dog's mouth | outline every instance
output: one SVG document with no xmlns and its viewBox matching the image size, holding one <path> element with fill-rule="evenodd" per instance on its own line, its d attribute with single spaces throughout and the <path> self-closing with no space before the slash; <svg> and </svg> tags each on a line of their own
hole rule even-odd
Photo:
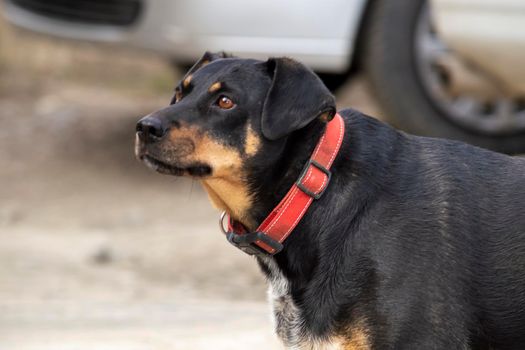
<svg viewBox="0 0 525 350">
<path fill-rule="evenodd" d="M 204 177 L 212 174 L 212 168 L 208 165 L 201 163 L 194 163 L 187 166 L 177 166 L 170 164 L 165 163 L 149 155 L 143 155 L 139 157 L 148 167 L 162 174 L 177 176 L 182 176 L 187 175 L 195 177 Z"/>
</svg>

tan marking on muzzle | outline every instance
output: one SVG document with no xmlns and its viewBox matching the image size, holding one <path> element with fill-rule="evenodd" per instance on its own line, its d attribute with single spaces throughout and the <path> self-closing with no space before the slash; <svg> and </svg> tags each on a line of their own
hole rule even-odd
<svg viewBox="0 0 525 350">
<path fill-rule="evenodd" d="M 180 159 L 192 154 L 195 149 L 195 145 L 193 137 L 180 137 L 175 140 L 171 140 L 171 147 L 164 150 L 163 154 L 166 158 L 170 160 L 174 159 L 175 160 Z"/>
<path fill-rule="evenodd" d="M 208 92 L 211 93 L 218 91 L 222 86 L 221 82 L 216 82 L 214 83 L 209 87 Z"/>
<path fill-rule="evenodd" d="M 261 141 L 259 137 L 255 132 L 249 123 L 247 126 L 247 129 L 245 143 L 245 148 L 244 150 L 246 155 L 251 156 L 255 155 L 258 151 L 260 148 Z"/>
<path fill-rule="evenodd" d="M 216 140 L 207 133 L 192 127 L 184 127 L 171 130 L 169 136 L 170 142 L 176 144 L 178 139 L 191 138 L 195 146 L 193 152 L 180 160 L 186 164 L 193 162 L 199 162 L 207 164 L 212 167 L 212 174 L 200 181 L 207 192 L 211 202 L 217 209 L 226 211 L 234 219 L 242 223 L 249 228 L 253 227 L 253 223 L 249 213 L 252 203 L 252 199 L 248 188 L 246 176 L 240 151 L 232 147 L 227 146 Z"/>
</svg>

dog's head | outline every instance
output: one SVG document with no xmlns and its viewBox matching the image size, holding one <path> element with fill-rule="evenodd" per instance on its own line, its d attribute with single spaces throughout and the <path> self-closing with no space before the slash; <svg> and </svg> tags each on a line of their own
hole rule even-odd
<svg viewBox="0 0 525 350">
<path fill-rule="evenodd" d="M 137 124 L 136 156 L 152 169 L 164 174 L 200 178 L 215 206 L 227 211 L 238 220 L 246 219 L 246 212 L 251 204 L 249 163 L 256 159 L 259 166 L 270 169 L 280 155 L 279 150 L 290 134 L 306 126 L 318 117 L 326 121 L 330 120 L 335 113 L 335 99 L 317 76 L 303 65 L 289 58 L 272 58 L 265 62 L 255 60 L 232 58 L 222 54 L 206 53 L 189 71 L 175 89 L 175 94 L 169 106 L 142 118 Z"/>
</svg>

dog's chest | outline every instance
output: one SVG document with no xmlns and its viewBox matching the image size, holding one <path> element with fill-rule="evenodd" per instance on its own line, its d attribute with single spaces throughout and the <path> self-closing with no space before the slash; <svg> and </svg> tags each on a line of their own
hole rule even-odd
<svg viewBox="0 0 525 350">
<path fill-rule="evenodd" d="M 277 335 L 288 349 L 307 350 L 328 350 L 345 349 L 335 338 L 329 341 L 317 339 L 308 330 L 303 318 L 301 310 L 294 301 L 291 294 L 289 281 L 282 273 L 274 261 L 269 259 L 264 262 L 270 272 L 269 275 L 269 286 L 268 295 L 272 310 L 275 330 Z"/>
</svg>

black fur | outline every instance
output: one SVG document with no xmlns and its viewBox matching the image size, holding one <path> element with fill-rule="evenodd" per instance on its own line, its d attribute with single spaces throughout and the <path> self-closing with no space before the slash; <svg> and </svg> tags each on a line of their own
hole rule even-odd
<svg viewBox="0 0 525 350">
<path fill-rule="evenodd" d="M 522 349 L 525 339 L 525 159 L 510 157 L 452 141 L 417 137 L 401 133 L 354 110 L 342 110 L 347 132 L 342 149 L 334 164 L 332 181 L 325 195 L 314 204 L 286 242 L 284 252 L 274 257 L 291 282 L 293 299 L 303 308 L 305 322 L 315 335 L 330 334 L 347 323 L 354 315 L 368 320 L 375 349 L 485 349 L 490 345 L 497 349 Z M 280 196 L 292 184 L 298 172 L 282 180 Z M 305 150 L 298 163 L 303 164 L 311 150 Z"/>
<path fill-rule="evenodd" d="M 309 338 L 322 339 L 347 332 L 354 322 L 365 322 L 370 348 L 377 349 L 523 349 L 525 345 L 525 158 L 511 157 L 452 141 L 407 135 L 354 110 L 347 109 L 339 112 L 345 120 L 346 132 L 341 150 L 332 167 L 332 180 L 324 195 L 314 203 L 284 244 L 284 250 L 271 258 L 289 284 L 291 298 L 299 310 L 303 331 Z M 254 199 L 250 214 L 256 223 L 260 223 L 285 194 L 299 175 L 324 129 L 324 122 L 314 118 L 334 105 L 331 97 L 312 72 L 297 63 L 286 60 L 257 61 L 227 58 L 193 71 L 193 90 L 178 103 L 161 112 L 164 118 L 172 122 L 182 119 L 210 130 L 225 143 L 242 149 L 243 139 L 242 126 L 249 120 L 262 141 L 262 146 L 255 156 L 246 158 L 244 164 Z M 238 104 L 235 110 L 214 112 L 207 106 L 214 97 L 203 97 L 208 84 L 221 78 Z M 268 260 L 258 260 L 264 273 L 269 276 L 273 273 Z M 292 90 L 277 78 L 281 73 L 294 81 Z"/>
<path fill-rule="evenodd" d="M 261 118 L 261 129 L 264 136 L 270 140 L 276 140 L 304 127 L 321 114 L 326 112 L 335 114 L 335 101 L 334 97 L 315 74 L 305 74 L 304 66 L 293 60 L 286 58 L 274 58 L 263 63 L 272 77 L 272 82 L 264 102 Z"/>
</svg>

